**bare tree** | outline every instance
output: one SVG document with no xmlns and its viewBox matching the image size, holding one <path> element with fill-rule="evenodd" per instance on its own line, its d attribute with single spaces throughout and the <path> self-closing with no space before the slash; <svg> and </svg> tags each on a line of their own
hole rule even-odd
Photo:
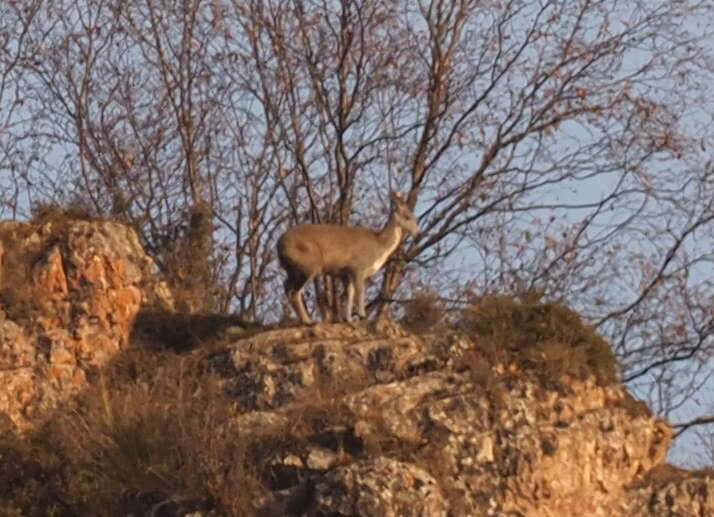
<svg viewBox="0 0 714 517">
<path fill-rule="evenodd" d="M 701 21 L 711 19 L 711 6 L 703 0 L 652 3 L 641 0 L 589 0 L 524 2 L 517 0 L 206 0 L 109 2 L 20 0 L 5 4 L 1 23 L 13 29 L 2 42 L 6 56 L 0 95 L 3 118 L 13 128 L 3 145 L 0 169 L 13 171 L 14 180 L 1 182 L 3 199 L 13 216 L 37 199 L 81 200 L 95 213 L 118 218 L 139 227 L 147 247 L 197 297 L 207 294 L 190 309 L 233 309 L 252 317 L 277 317 L 282 304 L 274 256 L 275 237 L 290 223 L 312 221 L 374 225 L 385 216 L 389 189 L 404 190 L 423 230 L 388 264 L 380 285 L 370 290 L 374 312 L 387 310 L 399 285 L 418 285 L 461 293 L 541 291 L 576 307 L 611 340 L 621 360 L 623 378 L 659 411 L 681 424 L 710 422 L 708 415 L 679 416 L 686 400 L 703 389 L 712 348 L 712 170 L 708 148 L 712 109 L 707 89 L 712 80 L 711 34 Z"/>
<path fill-rule="evenodd" d="M 27 1 L 23 2 L 8 2 L 0 5 L 0 172 L 4 177 L 0 176 L 0 213 L 14 218 L 21 212 L 23 203 L 27 202 L 27 196 L 31 186 L 29 179 L 24 170 L 28 162 L 38 159 L 35 153 L 38 146 L 24 146 L 22 141 L 32 123 L 24 109 L 25 100 L 22 93 L 23 75 L 28 65 L 37 57 L 41 50 L 31 42 L 31 33 L 35 18 L 44 5 L 42 0 Z"/>
<path fill-rule="evenodd" d="M 35 111 L 47 113 L 45 139 L 64 150 L 70 158 L 55 166 L 56 174 L 64 176 L 65 195 L 79 197 L 95 214 L 109 215 L 140 227 L 146 244 L 185 295 L 183 304 L 192 309 L 226 306 L 227 292 L 206 292 L 206 286 L 218 285 L 218 271 L 211 271 L 212 258 L 221 263 L 222 256 L 213 257 L 214 207 L 233 174 L 224 165 L 225 143 L 231 135 L 222 110 L 228 91 L 225 78 L 211 69 L 221 34 L 211 21 L 213 14 L 207 2 L 189 1 L 179 3 L 136 2 L 131 4 L 55 2 L 47 9 L 35 35 L 43 37 L 42 47 L 53 49 L 30 66 Z"/>
</svg>

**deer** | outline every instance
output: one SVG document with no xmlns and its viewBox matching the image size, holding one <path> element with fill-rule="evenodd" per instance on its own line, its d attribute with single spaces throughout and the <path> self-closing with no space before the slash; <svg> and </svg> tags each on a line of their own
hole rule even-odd
<svg viewBox="0 0 714 517">
<path fill-rule="evenodd" d="M 277 240 L 278 259 L 287 276 L 284 285 L 286 295 L 293 309 L 303 325 L 312 325 L 312 321 L 306 310 L 302 294 L 304 287 L 316 277 L 325 275 L 342 279 L 346 290 L 345 322 L 352 323 L 353 300 L 357 299 L 357 314 L 362 319 L 366 319 L 364 292 L 365 281 L 379 271 L 399 246 L 406 231 L 414 237 L 419 233 L 418 223 L 402 193 L 391 192 L 392 209 L 386 224 L 379 230 L 358 226 L 349 226 L 333 224 L 301 224 L 290 228 Z"/>
</svg>

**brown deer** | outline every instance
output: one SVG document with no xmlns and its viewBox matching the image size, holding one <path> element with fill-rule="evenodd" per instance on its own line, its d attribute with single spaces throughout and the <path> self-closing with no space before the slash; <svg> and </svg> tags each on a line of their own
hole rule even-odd
<svg viewBox="0 0 714 517">
<path fill-rule="evenodd" d="M 415 217 L 407 205 L 403 195 L 395 192 L 391 194 L 393 209 L 385 226 L 379 230 L 372 230 L 364 227 L 327 224 L 302 224 L 289 229 L 278 239 L 277 248 L 280 263 L 287 273 L 287 278 L 284 284 L 286 294 L 294 310 L 302 323 L 308 325 L 312 323 L 305 307 L 302 292 L 306 284 L 319 275 L 328 275 L 342 279 L 345 283 L 347 299 L 345 310 L 345 321 L 351 321 L 354 300 L 356 295 L 358 316 L 366 318 L 364 295 L 365 280 L 379 271 L 401 243 L 404 229 L 414 236 L 420 231 Z"/>
</svg>

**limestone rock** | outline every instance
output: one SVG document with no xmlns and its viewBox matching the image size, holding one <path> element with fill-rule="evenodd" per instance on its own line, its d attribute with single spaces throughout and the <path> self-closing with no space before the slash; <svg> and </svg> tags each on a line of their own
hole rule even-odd
<svg viewBox="0 0 714 517">
<path fill-rule="evenodd" d="M 144 253 L 135 231 L 123 225 L 107 221 L 64 220 L 39 223 L 0 222 L 0 386 L 0 413 L 5 413 L 18 430 L 29 430 L 42 415 L 85 387 L 87 377 L 108 363 L 127 343 L 132 322 L 142 304 L 158 305 L 168 308 L 172 306 L 171 295 L 165 284 L 157 278 L 155 263 Z"/>
<path fill-rule="evenodd" d="M 426 471 L 414 465 L 382 457 L 337 468 L 320 478 L 314 488 L 314 499 L 311 510 L 316 515 L 353 516 L 416 517 L 421 516 L 446 517 L 449 507 L 436 480 Z"/>
<path fill-rule="evenodd" d="M 210 360 L 224 374 L 227 389 L 245 409 L 238 424 L 246 436 L 267 429 L 293 429 L 322 403 L 334 409 L 319 414 L 322 428 L 274 457 L 273 466 L 282 466 L 283 478 L 273 500 L 265 503 L 266 515 L 420 515 L 557 517 L 576 514 L 592 516 L 709 515 L 714 504 L 714 476 L 687 474 L 656 484 L 647 475 L 663 467 L 673 433 L 667 423 L 656 418 L 621 385 L 602 385 L 590 378 L 576 379 L 567 376 L 548 382 L 508 365 L 490 365 L 487 372 L 462 369 L 454 359 L 464 350 L 478 351 L 478 344 L 461 335 L 417 336 L 399 332 L 387 337 L 371 328 L 320 324 L 312 328 L 274 330 L 238 340 Z"/>
</svg>

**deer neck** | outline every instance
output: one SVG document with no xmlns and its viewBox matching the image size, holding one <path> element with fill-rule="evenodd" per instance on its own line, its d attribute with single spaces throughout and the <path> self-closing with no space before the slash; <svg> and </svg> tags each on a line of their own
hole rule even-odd
<svg viewBox="0 0 714 517">
<path fill-rule="evenodd" d="M 376 233 L 379 241 L 382 246 L 378 253 L 374 258 L 373 262 L 366 272 L 367 276 L 371 276 L 379 270 L 400 244 L 403 233 L 403 229 L 398 225 L 393 216 L 384 227 Z"/>
<path fill-rule="evenodd" d="M 396 218 L 392 215 L 382 229 L 377 232 L 377 236 L 381 242 L 393 251 L 398 246 L 404 232 L 401 226 L 397 223 Z"/>
</svg>

